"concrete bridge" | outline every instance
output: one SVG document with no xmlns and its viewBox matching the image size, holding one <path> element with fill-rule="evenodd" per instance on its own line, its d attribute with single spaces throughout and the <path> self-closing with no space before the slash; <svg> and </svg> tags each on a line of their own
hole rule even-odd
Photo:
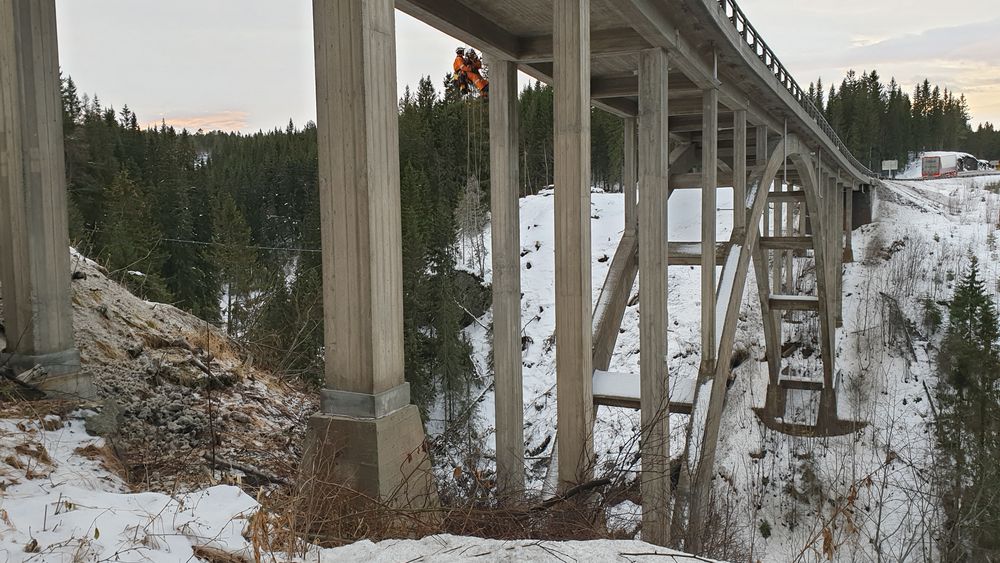
<svg viewBox="0 0 1000 563">
<path fill-rule="evenodd" d="M 329 458 L 334 478 L 374 497 L 403 496 L 402 502 L 433 502 L 430 478 L 412 479 L 427 466 L 422 425 L 404 378 L 394 7 L 484 51 L 489 59 L 494 340 L 497 426 L 497 476 L 502 492 L 516 499 L 524 487 L 518 192 L 517 70 L 555 86 L 556 344 L 558 404 L 557 471 L 560 488 L 589 480 L 593 465 L 592 424 L 598 403 L 641 409 L 643 539 L 663 545 L 671 542 L 671 518 L 686 535 L 685 548 L 697 552 L 708 507 L 718 434 L 732 358 L 737 318 L 752 265 L 762 312 L 769 384 L 766 405 L 757 413 L 767 426 L 791 434 L 832 435 L 851 431 L 857 424 L 838 418 L 834 350 L 841 309 L 841 263 L 851 257 L 850 229 L 864 218 L 873 177 L 848 151 L 733 0 L 313 0 L 327 359 L 321 412 L 313 418 L 304 468 Z M 65 187 L 54 0 L 0 0 L 0 260 L 8 341 L 4 359 L 19 367 L 44 366 L 52 389 L 86 394 L 88 383 L 73 375 L 80 364 L 72 340 Z M 591 303 L 590 176 L 590 109 L 593 104 L 623 117 L 625 126 L 625 230 L 597 304 Z M 701 267 L 701 373 L 684 397 L 667 397 L 667 268 L 680 264 Z M 814 373 L 782 376 L 782 328 L 786 311 L 805 311 L 818 319 L 821 368 Z M 606 373 L 635 277 L 640 283 L 640 373 Z M 702 241 L 684 244 L 668 241 L 666 209 L 674 189 L 702 189 Z M 678 491 L 672 491 L 669 467 L 669 412 L 691 413 L 695 406 L 706 408 L 696 444 L 688 444 Z M 820 394 L 815 424 L 797 425 L 785 422 L 785 397 L 790 388 Z M 733 235 L 729 241 L 716 241 L 717 187 L 734 189 Z M 801 259 L 815 260 L 816 288 L 812 294 L 796 294 L 791 265 Z"/>
</svg>

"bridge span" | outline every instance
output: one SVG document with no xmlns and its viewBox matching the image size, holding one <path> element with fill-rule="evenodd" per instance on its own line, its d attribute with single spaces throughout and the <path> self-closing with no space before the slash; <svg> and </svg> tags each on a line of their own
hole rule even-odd
<svg viewBox="0 0 1000 563">
<path fill-rule="evenodd" d="M 592 423 L 597 403 L 641 409 L 643 539 L 665 546 L 683 532 L 685 548 L 697 552 L 709 504 L 719 428 L 732 361 L 737 319 L 752 266 L 763 319 L 769 393 L 758 415 L 767 426 L 791 434 L 833 435 L 852 431 L 858 424 L 838 418 L 835 346 L 841 306 L 841 264 L 852 256 L 850 232 L 864 212 L 875 175 L 853 157 L 733 0 L 313 0 L 327 377 L 320 412 L 313 418 L 304 467 L 331 467 L 327 476 L 374 497 L 400 496 L 409 504 L 431 502 L 432 480 L 412 478 L 427 467 L 421 422 L 404 377 L 394 8 L 405 12 L 485 52 L 489 61 L 494 339 L 498 482 L 504 494 L 516 497 L 524 488 L 524 471 L 518 194 L 517 70 L 555 87 L 556 344 L 558 404 L 557 475 L 563 489 L 589 480 L 593 465 Z M 4 355 L 15 365 L 48 367 L 51 389 L 87 393 L 87 382 L 73 375 L 79 364 L 72 337 L 64 167 L 54 0 L 0 0 L 0 263 L 8 334 L 26 335 Z M 623 117 L 625 127 L 625 230 L 597 304 L 591 303 L 590 176 L 590 111 L 592 104 Z M 667 269 L 674 264 L 699 265 L 701 272 L 701 373 L 687 397 L 668 397 Z M 814 373 L 783 375 L 783 326 L 792 311 L 816 316 L 821 367 Z M 640 288 L 640 373 L 612 375 L 606 372 L 636 277 Z M 702 241 L 691 245 L 668 241 L 667 205 L 673 189 L 702 190 Z M 698 409 L 705 427 L 690 431 L 677 492 L 671 489 L 669 413 Z M 820 394 L 815 424 L 787 423 L 784 398 L 790 389 Z M 716 241 L 717 188 L 734 189 L 733 235 L 729 241 Z M 814 260 L 817 284 L 809 293 L 797 290 L 791 273 L 796 260 Z"/>
</svg>

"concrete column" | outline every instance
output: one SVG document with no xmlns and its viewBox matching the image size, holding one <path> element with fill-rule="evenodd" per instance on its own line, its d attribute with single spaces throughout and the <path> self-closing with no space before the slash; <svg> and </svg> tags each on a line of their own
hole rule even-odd
<svg viewBox="0 0 1000 563">
<path fill-rule="evenodd" d="M 762 167 L 766 165 L 769 158 L 768 139 L 769 133 L 767 125 L 758 125 L 755 130 L 756 139 L 755 140 L 756 154 L 755 163 L 757 167 Z M 769 232 L 769 214 L 769 205 L 765 205 L 762 217 L 762 236 L 768 236 Z M 770 191 L 770 185 L 762 185 L 758 188 L 765 191 Z"/>
<path fill-rule="evenodd" d="M 862 188 L 852 193 L 852 206 L 851 229 L 857 228 L 872 222 L 873 218 L 874 190 L 873 186 L 862 186 Z"/>
<path fill-rule="evenodd" d="M 555 147 L 555 241 L 557 408 L 558 469 L 560 485 L 564 487 L 586 481 L 593 468 L 592 418 L 593 414 L 592 379 L 592 306 L 590 197 L 590 0 L 554 0 L 554 123 Z"/>
<path fill-rule="evenodd" d="M 716 334 L 716 250 L 718 171 L 718 90 L 714 88 L 703 90 L 702 161 L 703 184 L 702 197 L 701 240 L 701 348 L 702 352 L 701 377 L 709 377 L 713 376 L 717 353 Z"/>
<path fill-rule="evenodd" d="M 854 213 L 853 208 L 854 193 L 853 186 L 849 186 L 845 188 L 844 199 L 844 233 L 845 237 L 844 244 L 844 253 L 843 258 L 845 262 L 850 263 L 854 262 L 853 245 L 853 217 Z"/>
<path fill-rule="evenodd" d="M 433 484 L 424 445 L 424 434 L 418 408 L 410 403 L 409 384 L 404 381 L 400 201 L 394 10 L 393 0 L 313 0 L 316 75 L 319 182 L 323 263 L 323 284 L 326 367 L 320 412 L 311 419 L 302 471 L 319 477 L 315 482 L 346 485 L 371 498 L 412 506 L 433 500 Z"/>
<path fill-rule="evenodd" d="M 806 224 L 807 214 L 807 206 L 803 203 L 797 203 L 797 207 L 799 216 L 799 221 L 798 228 L 797 232 L 799 236 L 806 236 L 807 234 Z M 801 189 L 805 189 L 804 187 Z"/>
<path fill-rule="evenodd" d="M 838 328 L 843 326 L 842 304 L 843 300 L 843 265 L 845 248 L 844 244 L 845 226 L 845 191 L 844 186 L 839 180 L 834 184 L 835 190 L 831 194 L 834 220 L 829 231 L 835 243 L 833 257 L 835 264 L 834 276 L 836 291 L 835 312 L 836 324 Z"/>
<path fill-rule="evenodd" d="M 54 393 L 91 397 L 95 392 L 90 377 L 80 373 L 80 360 L 73 338 L 67 204 L 57 34 L 54 0 L 24 1 L 0 0 L 0 263 L 7 345 L 0 353 L 0 364 L 6 364 L 17 372 L 41 365 L 48 375 L 39 383 L 41 388 Z"/>
<path fill-rule="evenodd" d="M 624 139 L 623 150 L 624 154 L 623 187 L 625 202 L 624 208 L 625 222 L 624 235 L 636 235 L 638 226 L 637 205 L 637 149 L 636 145 L 637 125 L 637 119 L 633 117 L 626 117 L 623 122 Z"/>
<path fill-rule="evenodd" d="M 790 294 L 794 293 L 794 282 L 793 261 L 794 251 L 790 250 L 784 253 L 784 289 L 783 293 Z M 794 231 L 795 227 L 794 220 L 794 216 L 795 204 L 788 202 L 785 207 L 786 212 L 785 219 L 785 236 L 794 236 Z M 786 191 L 794 191 L 794 187 L 790 182 L 786 187 Z"/>
<path fill-rule="evenodd" d="M 817 220 L 818 224 L 814 224 L 814 236 L 822 236 L 825 252 L 822 269 L 825 280 L 825 294 L 823 298 L 826 306 L 826 319 L 821 318 L 826 333 L 821 333 L 823 347 L 829 351 L 824 359 L 829 358 L 829 365 L 825 365 L 824 376 L 826 385 L 832 389 L 835 382 L 836 334 L 839 306 L 839 288 L 841 248 L 839 235 L 842 227 L 836 210 L 840 192 L 836 178 L 824 168 L 820 178 L 822 189 Z"/>
<path fill-rule="evenodd" d="M 639 230 L 640 342 L 640 386 L 642 475 L 641 479 L 643 540 L 658 545 L 668 545 L 670 538 L 670 496 L 669 427 L 667 349 L 668 312 L 667 305 L 667 243 L 668 239 L 667 214 L 669 167 L 667 148 L 669 138 L 668 115 L 668 60 L 666 52 L 655 49 L 641 52 L 639 71 L 639 177 L 640 183 Z"/>
<path fill-rule="evenodd" d="M 493 347 L 495 382 L 497 476 L 500 493 L 506 497 L 519 497 L 524 491 L 523 393 L 520 302 L 520 241 L 519 234 L 518 97 L 516 65 L 509 61 L 497 60 L 490 63 L 490 145 L 491 217 L 493 325 Z"/>
<path fill-rule="evenodd" d="M 782 275 L 784 258 L 785 251 L 775 249 L 772 253 L 772 267 L 771 272 L 772 278 L 771 285 L 773 293 L 781 293 L 783 277 Z M 783 209 L 786 207 L 781 200 L 775 200 L 774 204 L 772 220 L 773 220 L 772 232 L 772 236 L 781 236 L 782 232 L 783 216 Z M 775 192 L 783 192 L 785 188 L 779 177 L 775 182 Z"/>
<path fill-rule="evenodd" d="M 734 115 L 734 161 L 733 165 L 734 231 L 741 234 L 746 229 L 747 147 L 747 110 L 735 110 Z"/>
</svg>

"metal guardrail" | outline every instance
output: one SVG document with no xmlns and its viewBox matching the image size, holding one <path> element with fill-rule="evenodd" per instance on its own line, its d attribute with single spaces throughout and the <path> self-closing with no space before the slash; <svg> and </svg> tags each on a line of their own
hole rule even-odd
<svg viewBox="0 0 1000 563">
<path fill-rule="evenodd" d="M 879 176 L 865 166 L 851 153 L 833 128 L 786 69 L 750 22 L 734 0 L 718 0 L 719 6 L 747 45 L 752 48 L 757 56 L 829 138 L 841 153 L 855 168 L 873 178 Z"/>
</svg>

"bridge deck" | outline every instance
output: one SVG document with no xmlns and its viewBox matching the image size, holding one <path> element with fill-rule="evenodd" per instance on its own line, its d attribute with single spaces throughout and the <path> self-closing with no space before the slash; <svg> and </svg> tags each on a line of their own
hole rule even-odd
<svg viewBox="0 0 1000 563">
<path fill-rule="evenodd" d="M 868 183 L 867 171 L 855 166 L 850 156 L 842 152 L 826 126 L 798 102 L 797 86 L 759 36 L 752 48 L 746 39 L 756 33 L 743 18 L 734 14 L 731 0 L 721 3 L 717 0 L 590 0 L 591 96 L 595 105 L 624 116 L 638 115 L 638 81 L 639 51 L 654 47 L 668 49 L 671 60 L 669 87 L 671 131 L 679 131 L 701 123 L 703 88 L 718 88 L 722 112 L 745 108 L 751 125 L 766 125 L 773 131 L 796 133 L 860 183 Z M 395 0 L 397 8 L 495 57 L 516 62 L 520 70 L 549 84 L 553 75 L 553 0 Z M 727 114 L 720 115 L 720 126 L 732 123 Z"/>
</svg>

